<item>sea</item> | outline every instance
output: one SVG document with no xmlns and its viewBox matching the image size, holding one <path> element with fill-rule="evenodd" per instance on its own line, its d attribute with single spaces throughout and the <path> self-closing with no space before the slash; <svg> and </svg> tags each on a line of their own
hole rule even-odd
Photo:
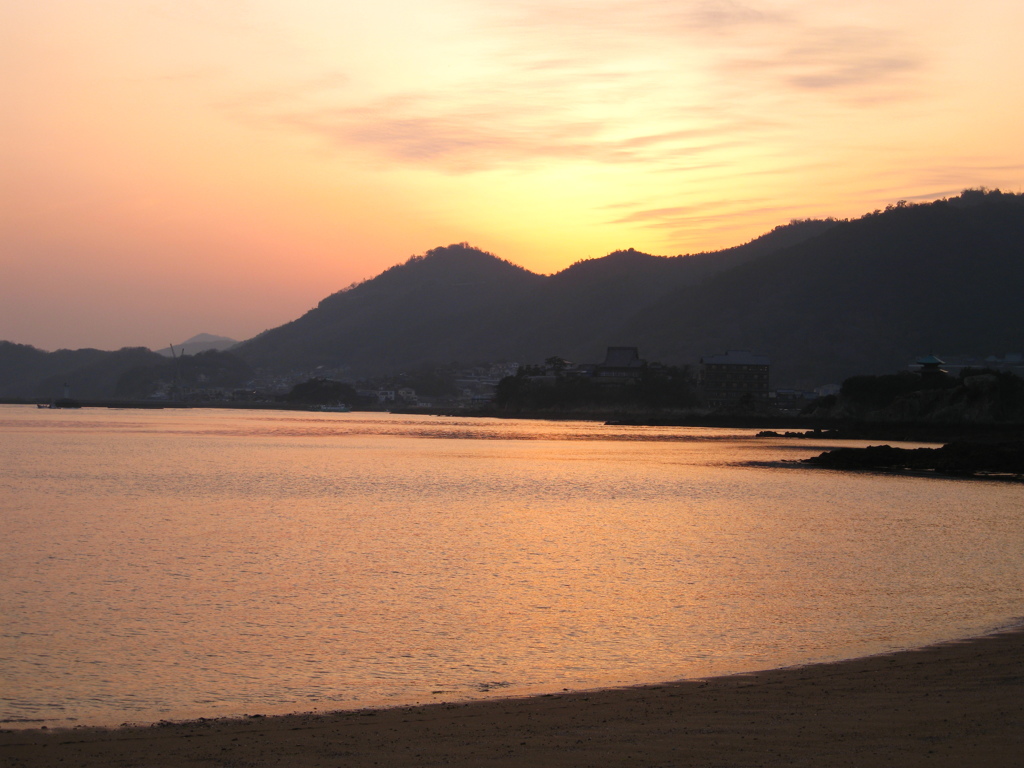
<svg viewBox="0 0 1024 768">
<path fill-rule="evenodd" d="M 798 460 L 850 442 L 756 437 L 755 430 L 617 426 L 591 422 L 214 409 L 54 410 L 0 405 L 0 728 L 67 727 L 419 704 L 634 685 L 831 661 L 978 635 L 1019 623 L 1024 615 L 1024 486 L 1018 483 L 822 470 Z"/>
</svg>

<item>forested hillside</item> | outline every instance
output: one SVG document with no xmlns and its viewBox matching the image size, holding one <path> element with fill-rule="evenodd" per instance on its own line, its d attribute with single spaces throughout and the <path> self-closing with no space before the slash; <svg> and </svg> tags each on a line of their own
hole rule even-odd
<svg viewBox="0 0 1024 768">
<path fill-rule="evenodd" d="M 434 249 L 389 269 L 372 279 L 332 294 L 300 318 L 249 340 L 231 350 L 254 369 L 280 373 L 344 368 L 351 376 L 393 373 L 432 363 L 537 362 L 556 355 L 576 362 L 601 360 L 607 346 L 637 346 L 645 359 L 681 366 L 730 349 L 747 349 L 772 359 L 772 386 L 810 388 L 860 374 L 890 373 L 923 354 L 985 356 L 1024 351 L 1024 195 L 976 190 L 951 199 L 916 205 L 901 204 L 848 221 L 801 221 L 781 226 L 750 243 L 715 253 L 665 257 L 628 250 L 577 263 L 553 275 L 539 275 L 463 243 Z M 0 396 L 53 396 L 64 377 L 73 374 L 82 396 L 111 396 L 126 370 L 157 365 L 148 350 L 42 352 L 23 345 L 0 342 Z"/>
<path fill-rule="evenodd" d="M 574 265 L 552 276 L 536 275 L 464 244 L 435 249 L 364 283 L 330 297 L 300 319 L 244 343 L 236 351 L 255 367 L 284 368 L 315 365 L 347 366 L 355 372 L 384 371 L 428 362 L 516 360 L 535 363 L 555 354 L 572 360 L 600 360 L 607 345 L 638 346 L 644 358 L 682 365 L 728 349 L 749 349 L 773 359 L 773 386 L 817 386 L 856 374 L 889 372 L 926 353 L 988 355 L 1024 347 L 1024 197 L 978 191 L 935 203 L 896 206 L 850 221 L 806 221 L 784 226 L 745 246 L 714 254 L 663 258 L 626 250 Z"/>
</svg>

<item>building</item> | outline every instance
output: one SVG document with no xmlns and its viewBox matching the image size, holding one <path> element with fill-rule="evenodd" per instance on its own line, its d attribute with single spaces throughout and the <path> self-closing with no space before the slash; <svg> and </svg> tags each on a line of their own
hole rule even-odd
<svg viewBox="0 0 1024 768">
<path fill-rule="evenodd" d="M 717 355 L 701 358 L 700 380 L 702 393 L 708 404 L 713 407 L 724 407 L 752 399 L 758 401 L 767 400 L 769 391 L 770 358 L 745 351 L 732 350 L 721 355 Z"/>
<path fill-rule="evenodd" d="M 639 358 L 638 347 L 607 347 L 604 361 L 599 363 L 584 363 L 576 364 L 558 357 L 549 357 L 541 368 L 543 374 L 531 377 L 549 379 L 553 382 L 557 376 L 564 376 L 591 379 L 597 384 L 620 385 L 633 383 L 640 380 L 649 366 L 646 360 Z M 658 367 L 657 363 L 650 367 Z"/>
<path fill-rule="evenodd" d="M 937 362 L 932 368 L 940 367 L 945 372 L 954 377 L 961 375 L 965 369 L 1001 371 L 1024 377 L 1024 354 L 1008 352 L 1000 356 L 994 355 L 985 356 L 979 355 L 961 355 L 947 356 Z M 924 374 L 928 369 L 929 358 L 934 358 L 934 354 L 924 358 L 918 359 L 908 365 L 908 370 Z"/>
<path fill-rule="evenodd" d="M 602 383 L 617 384 L 631 383 L 639 380 L 647 366 L 647 362 L 639 358 L 638 347 L 607 347 L 605 361 L 594 366 L 592 376 Z"/>
</svg>

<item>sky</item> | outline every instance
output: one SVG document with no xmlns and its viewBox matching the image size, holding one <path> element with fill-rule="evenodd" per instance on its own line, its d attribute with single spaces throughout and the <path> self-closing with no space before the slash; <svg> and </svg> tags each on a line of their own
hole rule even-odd
<svg viewBox="0 0 1024 768">
<path fill-rule="evenodd" d="M 795 218 L 856 217 L 900 200 L 931 200 L 981 186 L 1019 192 L 1024 186 L 1024 4 L 1016 0 L 857 0 L 374 0 L 1 0 L 0 19 L 0 339 L 46 348 L 162 347 L 204 332 L 244 339 L 299 317 L 328 295 L 437 246 L 463 241 L 542 274 L 628 247 L 662 256 L 736 246 Z"/>
</svg>

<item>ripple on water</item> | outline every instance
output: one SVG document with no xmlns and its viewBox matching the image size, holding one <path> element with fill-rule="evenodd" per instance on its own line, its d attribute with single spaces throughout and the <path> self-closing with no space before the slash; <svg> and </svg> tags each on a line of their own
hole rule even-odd
<svg viewBox="0 0 1024 768">
<path fill-rule="evenodd" d="M 7 727 L 78 722 L 108 724 L 261 712 L 345 708 L 647 682 L 855 655 L 976 633 L 1022 614 L 1019 554 L 1024 548 L 1020 486 L 837 473 L 769 465 L 800 453 L 791 442 L 749 439 L 753 431 L 618 427 L 590 424 L 270 412 L 83 410 L 70 416 L 0 405 L 3 512 L 0 674 L 6 682 L 0 717 Z"/>
</svg>

